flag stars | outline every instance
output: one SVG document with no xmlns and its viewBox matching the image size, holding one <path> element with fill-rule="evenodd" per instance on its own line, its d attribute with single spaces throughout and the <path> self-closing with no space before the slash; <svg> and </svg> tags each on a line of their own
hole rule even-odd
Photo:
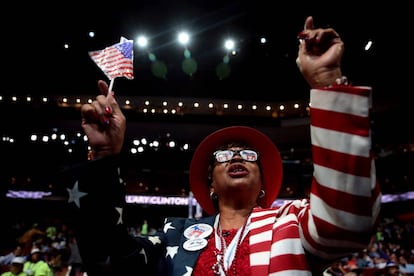
<svg viewBox="0 0 414 276">
<path fill-rule="evenodd" d="M 139 253 L 141 255 L 143 255 L 145 264 L 149 263 L 148 262 L 147 257 L 147 255 L 145 251 L 143 247 Z"/>
<path fill-rule="evenodd" d="M 147 238 L 149 239 L 148 240 L 152 242 L 152 244 L 156 245 L 157 244 L 161 244 L 161 241 L 159 237 L 157 236 L 151 236 Z"/>
<path fill-rule="evenodd" d="M 79 191 L 78 185 L 78 181 L 76 181 L 72 189 L 67 188 L 69 195 L 68 203 L 75 202 L 75 203 L 79 209 L 80 207 L 80 198 L 87 195 L 87 193 Z"/>
<path fill-rule="evenodd" d="M 175 227 L 173 227 L 171 222 L 169 222 L 165 224 L 163 230 L 165 234 L 169 229 L 175 229 Z"/>
<path fill-rule="evenodd" d="M 186 270 L 186 273 L 182 275 L 185 276 L 191 276 L 193 271 L 193 268 L 188 266 L 185 266 Z"/>
<path fill-rule="evenodd" d="M 178 251 L 178 246 L 167 246 L 166 249 L 167 250 L 166 257 L 170 256 L 171 259 L 173 259 L 177 253 Z"/>
<path fill-rule="evenodd" d="M 122 224 L 123 224 L 122 216 L 123 210 L 123 208 L 119 207 L 115 207 L 115 210 L 119 213 L 119 217 L 117 223 L 117 225 Z"/>
</svg>

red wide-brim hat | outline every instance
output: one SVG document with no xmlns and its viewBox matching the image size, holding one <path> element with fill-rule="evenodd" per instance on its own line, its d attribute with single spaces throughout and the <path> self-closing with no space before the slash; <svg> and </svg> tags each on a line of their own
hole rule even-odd
<svg viewBox="0 0 414 276">
<path fill-rule="evenodd" d="M 259 152 L 259 160 L 262 170 L 262 188 L 265 192 L 264 197 L 258 200 L 258 205 L 264 208 L 270 207 L 277 196 L 281 187 L 283 172 L 283 168 L 279 150 L 268 136 L 256 129 L 245 126 L 232 126 L 217 130 L 206 137 L 197 147 L 191 160 L 189 174 L 190 188 L 196 199 L 205 212 L 211 215 L 217 213 L 210 195 L 210 189 L 208 183 L 208 168 L 211 162 L 214 151 L 220 147 L 229 143 L 238 142 L 243 142 Z"/>
</svg>

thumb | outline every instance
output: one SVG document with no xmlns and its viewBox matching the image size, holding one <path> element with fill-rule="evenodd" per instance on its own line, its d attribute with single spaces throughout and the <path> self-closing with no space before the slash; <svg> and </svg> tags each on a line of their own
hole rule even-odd
<svg viewBox="0 0 414 276">
<path fill-rule="evenodd" d="M 304 30 L 314 29 L 314 25 L 313 18 L 312 16 L 308 16 L 305 21 L 304 28 Z"/>
</svg>

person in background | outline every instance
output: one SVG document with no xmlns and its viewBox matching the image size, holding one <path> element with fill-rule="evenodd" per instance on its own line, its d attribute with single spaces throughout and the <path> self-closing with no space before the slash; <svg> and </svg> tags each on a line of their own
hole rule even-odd
<svg viewBox="0 0 414 276">
<path fill-rule="evenodd" d="M 23 271 L 29 276 L 53 276 L 53 271 L 47 262 L 42 259 L 42 254 L 41 250 L 37 248 L 33 248 L 31 251 L 29 258 L 24 264 Z"/>
<path fill-rule="evenodd" d="M 51 225 L 46 228 L 45 233 L 46 237 L 51 240 L 56 240 L 57 229 L 56 226 L 52 225 Z"/>
<path fill-rule="evenodd" d="M 35 223 L 31 228 L 27 230 L 19 237 L 18 242 L 21 245 L 22 249 L 22 255 L 27 256 L 28 254 L 29 256 L 34 244 L 42 244 L 44 241 L 45 236 L 45 232 L 40 229 L 37 223 Z"/>
<path fill-rule="evenodd" d="M 239 275 L 319 275 L 333 262 L 367 246 L 377 223 L 381 194 L 375 175 L 375 163 L 373 159 L 370 127 L 371 87 L 351 85 L 342 73 L 341 64 L 345 44 L 333 28 L 314 28 L 313 17 L 308 17 L 300 34 L 297 66 L 310 87 L 310 125 L 314 170 L 309 198 L 293 200 L 279 207 L 271 207 L 279 192 L 282 181 L 283 168 L 279 151 L 271 139 L 257 129 L 244 125 L 224 127 L 210 134 L 195 149 L 189 168 L 189 181 L 191 190 L 205 213 L 201 218 L 166 218 L 162 231 L 145 237 L 130 237 L 124 222 L 125 187 L 120 169 L 126 125 L 126 119 L 112 92 L 104 81 L 97 81 L 101 93 L 94 101 L 81 106 L 82 126 L 92 150 L 88 161 L 62 173 L 68 186 L 69 196 L 68 204 L 72 207 L 78 221 L 79 247 L 88 276 L 103 275 Z"/>
<path fill-rule="evenodd" d="M 402 273 L 406 273 L 408 275 L 414 275 L 414 263 L 409 263 L 406 258 L 406 257 L 402 255 L 398 257 L 399 269 Z"/>
<path fill-rule="evenodd" d="M 75 235 L 71 235 L 69 239 L 68 247 L 69 247 L 70 254 L 67 262 L 69 265 L 70 270 L 68 276 L 76 276 L 83 275 L 82 266 L 82 259 L 80 254 L 79 249 Z"/>
<path fill-rule="evenodd" d="M 27 274 L 23 272 L 23 268 L 25 261 L 25 257 L 19 256 L 18 257 L 14 257 L 9 265 L 9 271 L 3 272 L 0 276 L 27 276 Z"/>
<path fill-rule="evenodd" d="M 140 234 L 146 236 L 144 235 L 148 235 L 148 223 L 146 219 L 143 222 L 143 224 L 141 226 Z"/>
<path fill-rule="evenodd" d="M 13 259 L 16 257 L 22 256 L 22 248 L 20 245 L 16 245 L 14 249 L 7 254 L 2 256 L 0 256 L 0 265 L 10 265 Z"/>
</svg>

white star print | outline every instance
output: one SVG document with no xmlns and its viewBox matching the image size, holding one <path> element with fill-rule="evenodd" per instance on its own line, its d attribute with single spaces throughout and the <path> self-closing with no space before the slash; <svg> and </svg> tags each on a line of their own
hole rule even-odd
<svg viewBox="0 0 414 276">
<path fill-rule="evenodd" d="M 68 203 L 73 202 L 74 201 L 78 208 L 80 208 L 80 198 L 87 195 L 88 193 L 83 192 L 79 191 L 78 186 L 78 181 L 76 181 L 72 189 L 67 188 L 69 195 Z"/>
<path fill-rule="evenodd" d="M 143 255 L 145 260 L 145 264 L 147 264 L 147 256 L 145 251 L 143 247 L 139 253 L 140 254 L 142 254 Z"/>
<path fill-rule="evenodd" d="M 149 239 L 148 240 L 152 242 L 154 245 L 160 243 L 161 243 L 161 241 L 158 236 L 151 236 L 147 238 Z"/>
<path fill-rule="evenodd" d="M 168 246 L 166 247 L 167 251 L 166 256 L 167 258 L 169 255 L 172 260 L 177 253 L 178 251 L 178 246 Z"/>
<path fill-rule="evenodd" d="M 191 276 L 193 271 L 193 268 L 188 266 L 185 266 L 186 270 L 186 273 L 182 275 L 185 276 Z"/>
<path fill-rule="evenodd" d="M 117 222 L 117 226 L 119 224 L 123 224 L 122 216 L 123 210 L 123 208 L 119 207 L 115 207 L 116 211 L 119 213 L 119 217 Z"/>
<path fill-rule="evenodd" d="M 120 169 L 118 166 L 117 170 L 119 178 L 119 180 L 120 184 L 124 184 L 124 186 L 126 186 L 126 182 L 124 182 L 124 180 L 120 177 L 121 173 L 120 175 Z"/>
<path fill-rule="evenodd" d="M 165 224 L 163 230 L 165 234 L 169 229 L 175 229 L 175 227 L 173 227 L 171 222 L 169 222 Z"/>
</svg>

